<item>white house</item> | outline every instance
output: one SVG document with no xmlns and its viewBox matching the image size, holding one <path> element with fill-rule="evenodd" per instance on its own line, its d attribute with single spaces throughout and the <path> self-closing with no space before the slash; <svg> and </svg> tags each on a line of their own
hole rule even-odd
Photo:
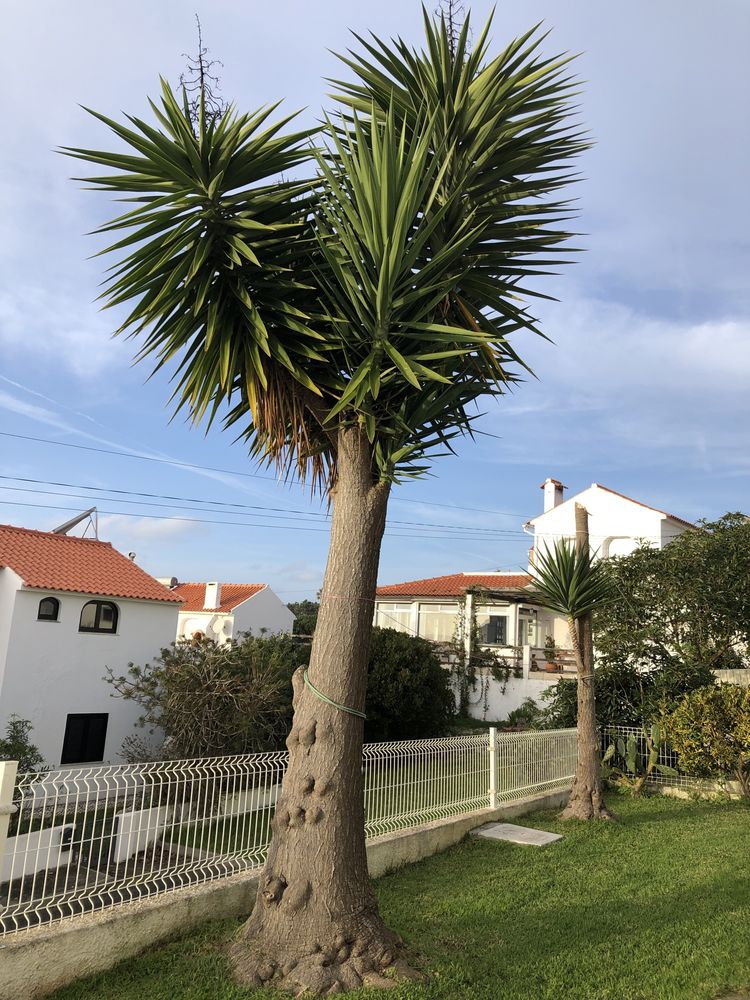
<svg viewBox="0 0 750 1000">
<path fill-rule="evenodd" d="M 175 639 L 180 598 L 106 542 L 0 525 L 0 730 L 12 714 L 32 721 L 32 739 L 50 765 L 116 760 L 124 738 L 131 733 L 140 713 L 137 704 L 111 696 L 111 686 L 103 679 L 108 666 L 117 674 L 125 673 L 129 663 L 145 664 Z"/>
<path fill-rule="evenodd" d="M 267 584 L 222 584 L 217 582 L 201 583 L 180 583 L 173 578 L 161 581 L 170 584 L 172 594 L 182 601 L 177 626 L 177 639 L 189 639 L 200 633 L 220 643 L 239 637 L 243 633 L 262 634 L 291 633 L 295 616 Z"/>
<path fill-rule="evenodd" d="M 547 478 L 541 487 L 544 493 L 544 511 L 526 523 L 524 529 L 533 534 L 534 544 L 533 552 L 553 545 L 559 537 L 575 538 L 575 504 L 581 504 L 588 512 L 590 545 L 595 555 L 600 558 L 628 555 L 643 543 L 660 549 L 678 535 L 694 526 L 688 521 L 631 498 L 600 484 L 596 483 L 565 501 L 563 494 L 567 488 L 559 480 Z"/>
<path fill-rule="evenodd" d="M 487 714 L 491 718 L 502 718 L 530 697 L 537 700 L 545 689 L 559 678 L 559 672 L 550 673 L 546 671 L 544 644 L 548 635 L 560 635 L 557 668 L 569 671 L 573 668 L 567 651 L 568 645 L 565 623 L 557 616 L 532 602 L 527 591 L 532 577 L 527 573 L 470 571 L 379 587 L 376 596 L 374 625 L 417 635 L 441 645 L 446 665 L 451 660 L 448 644 L 457 642 L 467 649 L 470 642 L 472 617 L 482 647 L 495 651 L 520 676 L 511 676 L 504 685 L 489 684 Z M 484 714 L 484 695 L 478 687 L 471 713 L 480 716 Z"/>
<path fill-rule="evenodd" d="M 566 619 L 534 604 L 528 591 L 532 578 L 530 573 L 467 571 L 377 588 L 374 624 L 414 634 L 443 645 L 456 639 L 467 644 L 473 615 L 481 646 L 495 650 L 520 676 L 510 678 L 504 686 L 492 681 L 488 690 L 486 713 L 488 718 L 502 719 L 529 697 L 538 700 L 546 689 L 560 677 L 546 669 L 545 643 L 555 645 L 557 667 L 574 677 L 574 664 Z M 544 511 L 523 526 L 533 537 L 529 568 L 532 573 L 536 553 L 562 537 L 575 538 L 575 503 L 583 505 L 589 513 L 590 544 L 599 559 L 628 554 L 643 543 L 661 548 L 680 533 L 694 526 L 689 522 L 595 483 L 566 501 L 563 496 L 564 485 L 549 477 L 542 486 L 544 493 Z M 469 709 L 473 715 L 485 715 L 484 695 Z"/>
</svg>

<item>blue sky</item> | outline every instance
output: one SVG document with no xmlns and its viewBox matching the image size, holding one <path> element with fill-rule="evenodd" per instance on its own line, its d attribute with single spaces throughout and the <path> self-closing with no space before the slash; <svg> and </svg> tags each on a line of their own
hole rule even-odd
<svg viewBox="0 0 750 1000">
<path fill-rule="evenodd" d="M 382 583 L 467 569 L 523 567 L 529 543 L 520 525 L 541 510 L 540 484 L 547 474 L 562 479 L 574 492 L 595 480 L 687 518 L 750 508 L 750 294 L 748 282 L 750 121 L 748 117 L 750 8 L 745 0 L 668 0 L 607 4 L 569 0 L 526 0 L 500 4 L 493 28 L 495 48 L 539 20 L 552 30 L 545 50 L 580 52 L 581 116 L 597 143 L 580 164 L 586 179 L 577 187 L 585 255 L 541 288 L 559 299 L 535 310 L 553 345 L 526 336 L 515 344 L 538 375 L 499 403 L 490 403 L 481 427 L 492 435 L 460 444 L 458 457 L 439 460 L 430 479 L 396 489 L 381 561 Z M 98 245 L 84 234 L 113 213 L 111 204 L 70 181 L 71 163 L 52 151 L 58 145 L 102 146 L 111 140 L 78 106 L 83 103 L 109 115 L 144 112 L 146 94 L 156 94 L 159 73 L 176 82 L 195 43 L 192 8 L 175 0 L 58 4 L 45 0 L 4 12 L 3 156 L 0 160 L 0 431 L 56 441 L 58 445 L 0 436 L 0 521 L 48 529 L 90 504 L 86 487 L 100 487 L 100 533 L 156 575 L 241 582 L 268 581 L 287 601 L 314 595 L 321 582 L 328 540 L 322 508 L 299 488 L 278 485 L 268 471 L 254 469 L 231 436 L 169 420 L 167 379 L 131 365 L 133 343 L 109 339 L 116 317 L 99 312 L 95 300 L 103 263 L 88 258 Z M 420 40 L 421 14 L 418 2 L 386 0 L 371 6 L 324 0 L 315 5 L 285 0 L 262 6 L 224 0 L 199 9 L 211 55 L 222 60 L 222 93 L 247 109 L 281 97 L 311 122 L 326 99 L 324 77 L 338 72 L 330 49 L 342 51 L 350 42 L 348 29 Z M 202 468 L 188 468 L 68 447 L 59 443 L 167 458 Z M 135 492 L 213 502 L 199 504 L 153 497 L 153 507 Z M 472 8 L 476 26 L 490 9 L 483 1 Z"/>
</svg>

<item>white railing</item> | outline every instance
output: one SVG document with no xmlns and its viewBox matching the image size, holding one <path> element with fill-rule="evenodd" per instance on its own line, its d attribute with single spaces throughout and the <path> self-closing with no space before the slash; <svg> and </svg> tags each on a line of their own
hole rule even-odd
<svg viewBox="0 0 750 1000">
<path fill-rule="evenodd" d="M 43 923 L 125 903 L 262 866 L 271 836 L 271 821 L 287 760 L 285 751 L 260 754 L 116 766 L 80 767 L 18 775 L 11 803 L 7 798 L 14 783 L 0 780 L 0 936 Z M 434 820 L 483 811 L 503 801 L 570 785 L 575 768 L 576 730 L 500 734 L 492 730 L 486 735 L 365 745 L 363 756 L 367 838 L 421 826 Z M 7 837 L 2 825 L 11 812 Z"/>
</svg>

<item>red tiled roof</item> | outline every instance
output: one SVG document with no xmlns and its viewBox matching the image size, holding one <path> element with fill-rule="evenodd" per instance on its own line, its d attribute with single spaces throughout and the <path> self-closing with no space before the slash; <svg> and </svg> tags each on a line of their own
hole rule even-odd
<svg viewBox="0 0 750 1000">
<path fill-rule="evenodd" d="M 223 612 L 228 613 L 248 599 L 267 587 L 266 583 L 254 584 L 221 584 L 220 604 L 218 608 L 205 608 L 205 583 L 180 583 L 171 592 L 184 601 L 181 611 L 194 612 L 206 611 Z"/>
<path fill-rule="evenodd" d="M 146 600 L 152 600 L 176 603 L 181 599 L 108 543 L 5 525 L 0 525 L 0 567 L 10 567 L 29 588 Z"/>
<path fill-rule="evenodd" d="M 377 597 L 403 596 L 460 597 L 469 589 L 479 588 L 496 591 L 520 590 L 531 584 L 531 578 L 528 574 L 496 573 L 457 573 L 449 575 L 407 582 L 398 584 L 382 586 L 377 589 Z"/>
</svg>

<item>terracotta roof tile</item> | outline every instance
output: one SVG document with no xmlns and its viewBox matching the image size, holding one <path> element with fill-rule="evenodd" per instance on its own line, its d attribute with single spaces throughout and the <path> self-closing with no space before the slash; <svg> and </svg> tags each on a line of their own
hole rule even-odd
<svg viewBox="0 0 750 1000">
<path fill-rule="evenodd" d="M 180 611 L 187 612 L 214 611 L 227 613 L 268 586 L 264 583 L 254 584 L 221 584 L 221 591 L 220 604 L 218 608 L 205 608 L 205 583 L 180 583 L 170 592 L 178 596 L 185 601 Z"/>
<path fill-rule="evenodd" d="M 479 588 L 496 591 L 520 590 L 531 584 L 531 578 L 528 574 L 512 573 L 457 573 L 449 575 L 407 582 L 398 584 L 382 586 L 377 589 L 377 597 L 418 596 L 451 597 L 461 597 L 468 589 Z"/>
<path fill-rule="evenodd" d="M 29 588 L 146 600 L 152 600 L 176 603 L 181 599 L 108 543 L 95 540 L 38 531 L 0 524 L 0 567 L 10 567 Z"/>
</svg>

